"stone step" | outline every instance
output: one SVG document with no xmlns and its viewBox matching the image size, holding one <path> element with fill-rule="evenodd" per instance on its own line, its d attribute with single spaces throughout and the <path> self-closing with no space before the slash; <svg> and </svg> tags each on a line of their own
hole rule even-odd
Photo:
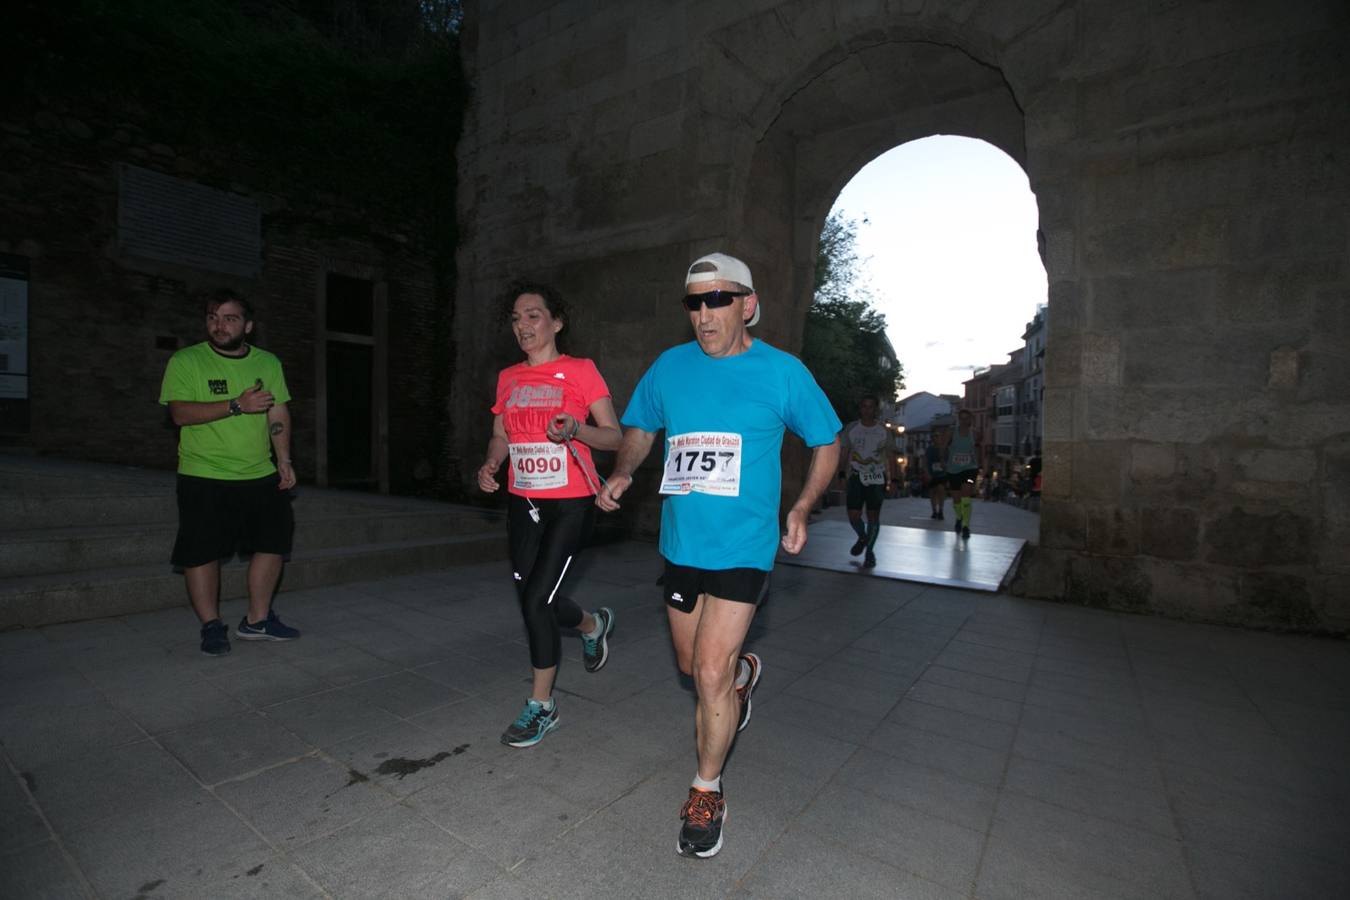
<svg viewBox="0 0 1350 900">
<path fill-rule="evenodd" d="M 50 493 L 79 493 L 98 485 L 106 492 L 149 486 L 166 486 L 171 490 L 175 476 L 173 471 L 55 459 L 47 457 L 20 456 L 0 451 L 0 476 L 9 491 L 17 493 L 41 492 Z"/>
<path fill-rule="evenodd" d="M 28 627 L 169 608 L 187 603 L 183 577 L 163 563 L 87 570 L 79 573 L 37 575 L 0 579 L 0 629 Z M 498 522 L 472 533 L 445 537 L 332 547 L 295 553 L 285 569 L 282 592 L 439 569 L 460 564 L 470 564 L 506 558 L 505 525 Z M 246 566 L 238 561 L 223 566 L 221 599 L 246 597 Z"/>
<path fill-rule="evenodd" d="M 177 527 L 176 474 L 167 471 L 9 454 L 0 452 L 0 628 L 69 621 L 186 604 L 183 575 L 173 573 L 167 561 Z M 506 557 L 505 517 L 500 511 L 423 499 L 302 486 L 295 491 L 296 547 L 282 583 L 282 591 L 370 579 Z M 235 562 L 223 567 L 222 597 L 244 597 L 246 565 Z"/>
<path fill-rule="evenodd" d="M 176 521 L 161 522 L 40 529 L 24 532 L 0 532 L 0 577 L 49 574 L 129 565 L 167 563 L 178 527 Z M 353 511 L 340 515 L 315 515 L 308 506 L 296 509 L 295 548 L 296 552 L 365 543 L 383 543 L 479 532 L 501 526 L 501 515 L 476 507 L 439 505 L 434 510 L 421 512 Z"/>
<path fill-rule="evenodd" d="M 25 494 L 0 496 L 0 534 L 31 532 L 40 529 L 77 525 L 105 525 L 171 522 L 176 520 L 177 510 L 172 491 L 161 494 L 124 494 L 79 496 L 70 494 L 44 495 Z"/>
<path fill-rule="evenodd" d="M 0 498 L 0 536 L 10 533 L 74 526 L 162 523 L 177 523 L 177 510 L 174 486 L 171 479 L 166 485 L 127 485 L 124 491 L 111 490 L 107 485 L 87 486 L 87 492 L 68 490 L 71 486 L 63 483 L 60 491 L 11 491 L 8 484 Z M 302 511 L 312 516 L 330 516 L 356 512 L 377 512 L 418 510 L 429 511 L 444 510 L 447 504 L 437 501 L 398 497 L 394 498 L 366 493 L 302 487 L 293 492 L 298 517 Z"/>
</svg>

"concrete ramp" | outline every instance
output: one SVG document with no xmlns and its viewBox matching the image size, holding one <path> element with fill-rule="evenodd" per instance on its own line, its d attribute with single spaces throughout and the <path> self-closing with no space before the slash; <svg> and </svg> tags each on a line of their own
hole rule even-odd
<svg viewBox="0 0 1350 900">
<path fill-rule="evenodd" d="M 795 557 L 780 551 L 777 563 L 841 572 L 855 572 L 865 577 L 884 578 L 992 592 L 998 591 L 1009 578 L 1026 543 L 1024 539 L 973 533 L 969 539 L 960 539 L 954 531 L 883 525 L 874 550 L 879 564 L 873 569 L 862 569 L 862 557 L 849 556 L 849 550 L 857 537 L 846 521 L 824 520 L 809 525 L 807 546 Z"/>
</svg>

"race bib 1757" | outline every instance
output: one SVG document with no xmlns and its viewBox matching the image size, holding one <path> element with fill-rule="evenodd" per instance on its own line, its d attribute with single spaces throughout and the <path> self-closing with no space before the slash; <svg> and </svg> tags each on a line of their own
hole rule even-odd
<svg viewBox="0 0 1350 900">
<path fill-rule="evenodd" d="M 692 432 L 669 437 L 663 477 L 659 493 L 670 495 L 680 495 L 696 492 L 733 497 L 739 496 L 742 452 L 742 436 L 736 433 L 718 432 Z"/>
</svg>

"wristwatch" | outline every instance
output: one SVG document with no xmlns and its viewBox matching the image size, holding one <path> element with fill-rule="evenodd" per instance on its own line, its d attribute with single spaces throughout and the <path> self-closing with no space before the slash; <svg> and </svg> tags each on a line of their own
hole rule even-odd
<svg viewBox="0 0 1350 900">
<path fill-rule="evenodd" d="M 229 415 L 236 416 L 241 415 L 243 411 L 238 402 L 237 398 L 231 398 L 228 402 Z"/>
</svg>

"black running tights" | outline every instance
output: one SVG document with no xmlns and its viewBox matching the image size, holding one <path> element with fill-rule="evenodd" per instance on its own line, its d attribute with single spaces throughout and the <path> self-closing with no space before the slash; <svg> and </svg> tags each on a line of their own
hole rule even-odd
<svg viewBox="0 0 1350 900">
<path fill-rule="evenodd" d="M 589 535 L 593 524 L 595 509 L 593 497 L 532 500 L 541 521 L 532 520 L 530 501 L 512 493 L 508 505 L 508 527 L 511 563 L 522 614 L 527 632 L 532 666 L 539 670 L 558 665 L 561 644 L 560 628 L 577 628 L 585 613 L 577 604 L 559 592 L 573 558 Z"/>
</svg>

